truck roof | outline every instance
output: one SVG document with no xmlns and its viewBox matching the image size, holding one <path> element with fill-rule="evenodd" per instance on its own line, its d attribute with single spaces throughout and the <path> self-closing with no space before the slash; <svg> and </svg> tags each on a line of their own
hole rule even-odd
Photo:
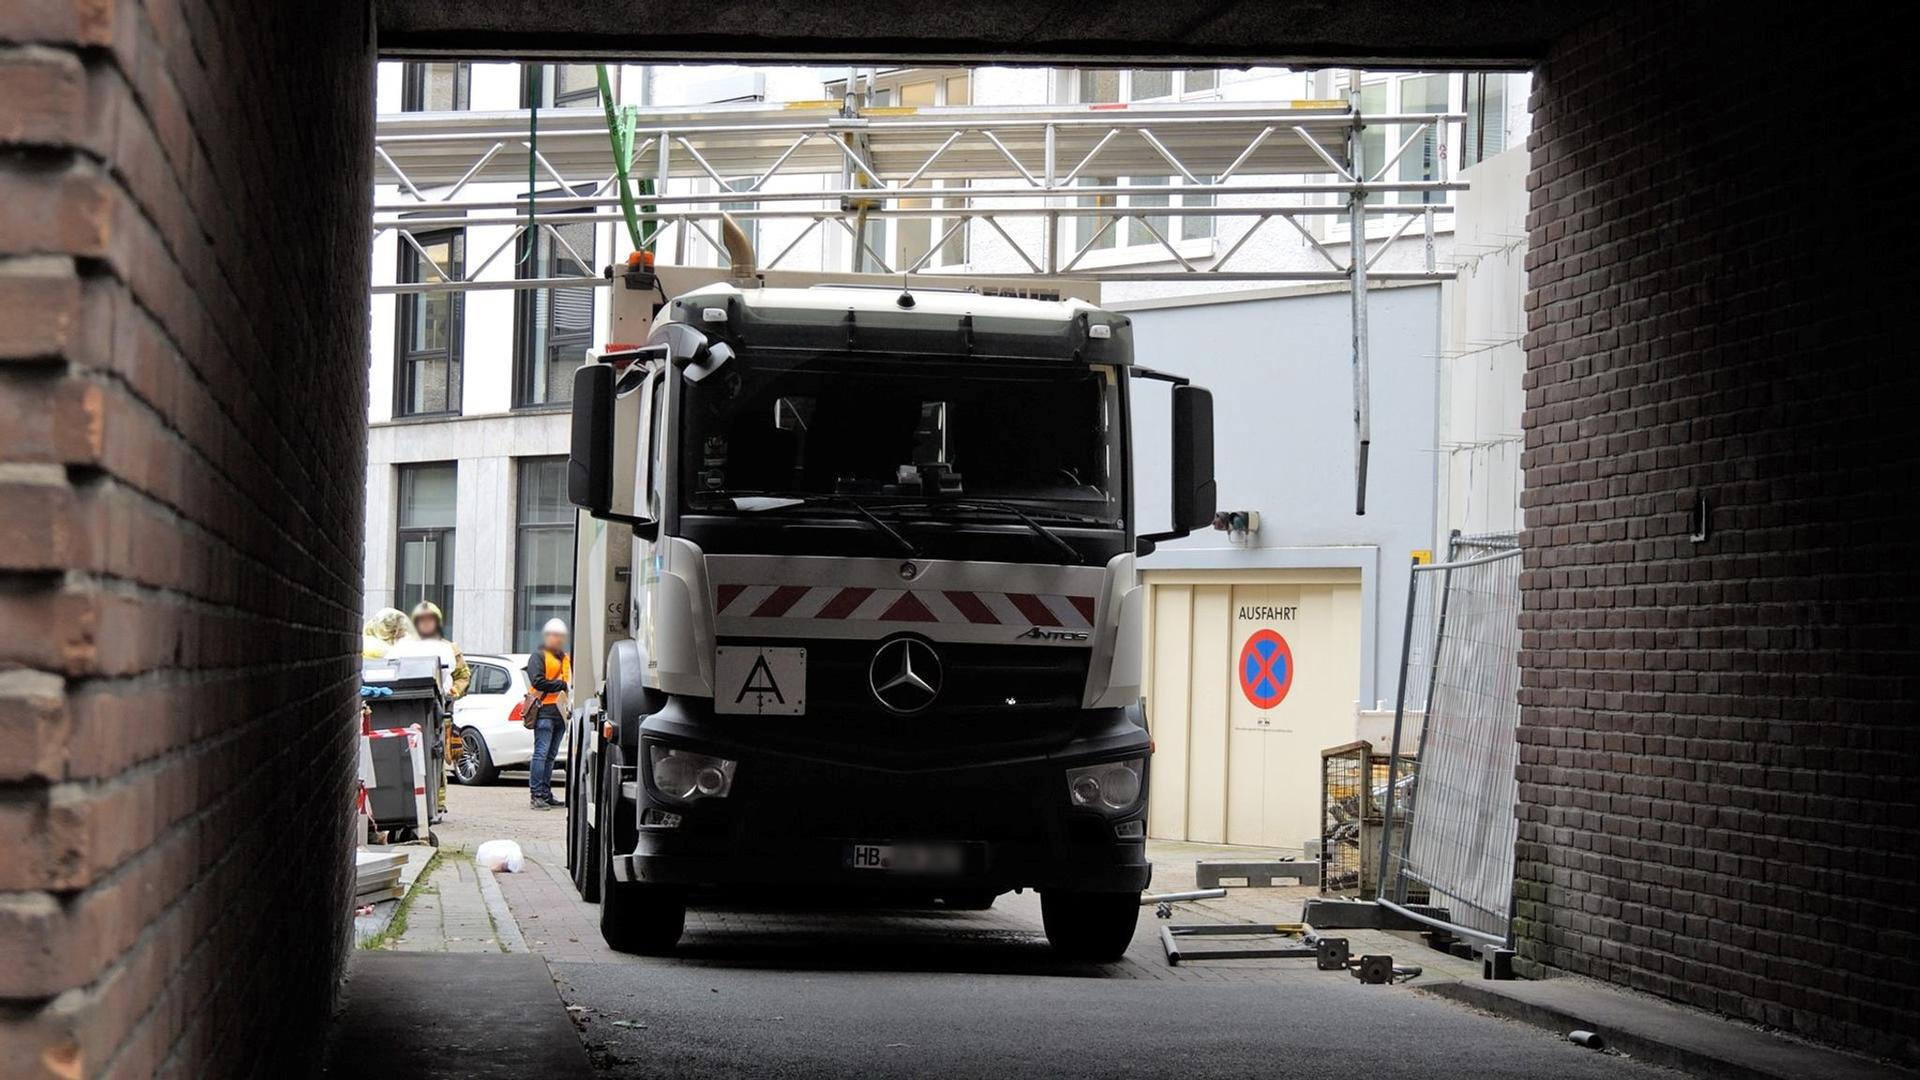
<svg viewBox="0 0 1920 1080">
<path fill-rule="evenodd" d="M 994 358 L 1052 359 L 1094 363 L 1128 364 L 1132 358 L 1130 318 L 1076 299 L 1050 300 L 928 288 L 827 285 L 808 288 L 770 287 L 740 288 L 730 284 L 714 284 L 675 298 L 665 318 L 694 325 L 709 335 L 751 347 Z M 718 308 L 726 313 L 724 321 L 711 318 Z"/>
</svg>

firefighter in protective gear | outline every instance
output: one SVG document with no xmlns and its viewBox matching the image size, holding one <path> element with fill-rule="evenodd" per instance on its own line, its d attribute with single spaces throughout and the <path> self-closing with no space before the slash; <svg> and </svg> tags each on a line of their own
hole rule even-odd
<svg viewBox="0 0 1920 1080">
<path fill-rule="evenodd" d="M 444 636 L 444 618 L 440 609 L 432 602 L 423 600 L 412 609 L 411 617 L 413 628 L 421 640 L 429 642 L 444 641 L 451 653 L 449 694 L 456 700 L 466 694 L 473 675 L 459 646 Z"/>
<path fill-rule="evenodd" d="M 465 694 L 471 682 L 472 673 L 459 646 L 443 636 L 444 618 L 441 609 L 430 601 L 422 600 L 411 611 L 412 626 L 423 643 L 442 647 L 449 677 L 446 686 L 450 699 L 457 700 Z M 445 732 L 446 760 L 449 770 L 448 782 L 443 782 L 438 789 L 437 809 L 444 813 L 446 809 L 447 791 L 451 778 L 451 770 L 465 752 L 459 727 L 448 722 Z"/>
<path fill-rule="evenodd" d="M 397 642 L 415 637 L 412 626 L 405 613 L 393 608 L 384 608 L 374 613 L 363 626 L 363 657 L 369 659 L 384 659 Z"/>
</svg>

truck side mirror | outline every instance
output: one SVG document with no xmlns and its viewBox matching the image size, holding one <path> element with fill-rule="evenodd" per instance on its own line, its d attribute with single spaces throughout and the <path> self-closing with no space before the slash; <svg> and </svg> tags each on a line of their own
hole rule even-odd
<svg viewBox="0 0 1920 1080">
<path fill-rule="evenodd" d="M 1216 510 L 1217 490 L 1214 473 L 1213 408 L 1210 390 L 1188 384 L 1184 378 L 1136 367 L 1134 376 L 1173 383 L 1171 394 L 1170 438 L 1171 466 L 1170 528 L 1166 531 L 1140 534 L 1136 540 L 1136 555 L 1150 555 L 1159 542 L 1188 536 L 1194 529 L 1211 525 Z"/>
<path fill-rule="evenodd" d="M 1188 530 L 1209 526 L 1216 512 L 1217 490 L 1214 473 L 1213 407 L 1210 390 L 1188 384 L 1173 387 L 1171 437 L 1173 453 L 1172 474 L 1172 523 L 1177 528 Z"/>
<path fill-rule="evenodd" d="M 605 515 L 612 509 L 614 473 L 614 433 L 615 371 L 611 365 L 590 362 L 579 367 L 574 374 L 571 425 L 571 437 L 567 479 L 569 501 L 595 516 Z"/>
</svg>

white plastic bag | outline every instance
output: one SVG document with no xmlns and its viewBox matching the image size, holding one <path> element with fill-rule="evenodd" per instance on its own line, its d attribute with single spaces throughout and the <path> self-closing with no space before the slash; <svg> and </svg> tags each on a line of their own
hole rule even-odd
<svg viewBox="0 0 1920 1080">
<path fill-rule="evenodd" d="M 518 843 L 509 839 L 497 839 L 482 843 L 475 852 L 475 861 L 487 871 L 516 873 L 520 872 L 524 865 L 523 851 Z"/>
</svg>

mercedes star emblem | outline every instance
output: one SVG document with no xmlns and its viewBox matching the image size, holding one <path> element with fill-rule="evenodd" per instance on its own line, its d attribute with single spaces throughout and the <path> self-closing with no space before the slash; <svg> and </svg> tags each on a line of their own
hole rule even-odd
<svg viewBox="0 0 1920 1080">
<path fill-rule="evenodd" d="M 939 695 L 942 684 L 942 668 L 938 656 L 930 645 L 916 638 L 900 637 L 883 643 L 875 652 L 869 666 L 869 686 L 876 700 L 887 709 L 897 714 L 911 714 L 927 709 Z"/>
</svg>

